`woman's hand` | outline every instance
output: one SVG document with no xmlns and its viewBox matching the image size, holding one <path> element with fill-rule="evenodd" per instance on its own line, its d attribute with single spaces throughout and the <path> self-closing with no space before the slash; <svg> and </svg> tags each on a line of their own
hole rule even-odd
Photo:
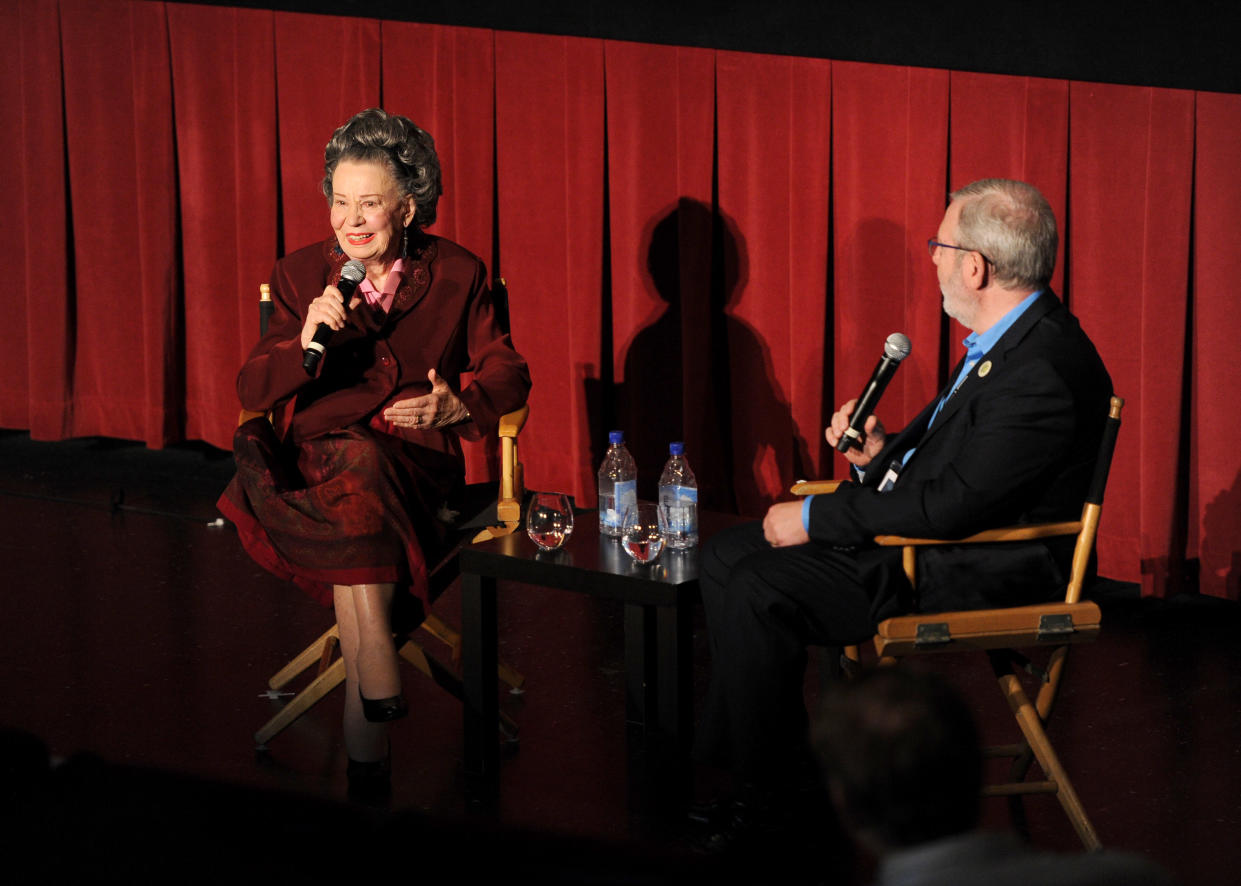
<svg viewBox="0 0 1241 886">
<path fill-rule="evenodd" d="M 884 447 L 886 440 L 886 434 L 882 423 L 872 414 L 866 420 L 861 438 L 862 449 L 851 447 L 842 454 L 850 463 L 860 468 L 865 468 L 870 462 Z M 834 448 L 849 427 L 850 419 L 858 401 L 854 399 L 845 403 L 833 414 L 830 424 L 825 430 L 826 441 Z"/>
<path fill-rule="evenodd" d="M 342 293 L 334 286 L 328 284 L 322 295 L 312 301 L 308 307 L 306 320 L 301 333 L 301 348 L 307 350 L 320 323 L 324 323 L 335 332 L 343 328 L 346 322 L 347 312 L 344 307 Z M 351 301 L 350 310 L 357 306 L 361 301 L 361 296 L 355 296 Z"/>
<path fill-rule="evenodd" d="M 395 402 L 384 411 L 383 416 L 385 420 L 398 427 L 421 429 L 442 428 L 469 420 L 470 416 L 466 407 L 441 377 L 432 368 L 427 374 L 433 388 L 429 394 Z"/>
</svg>

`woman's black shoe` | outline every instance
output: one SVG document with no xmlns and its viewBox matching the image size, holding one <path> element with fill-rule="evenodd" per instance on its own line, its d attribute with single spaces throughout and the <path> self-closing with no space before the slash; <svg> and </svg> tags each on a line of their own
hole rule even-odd
<svg viewBox="0 0 1241 886">
<path fill-rule="evenodd" d="M 401 694 L 381 699 L 369 699 L 362 695 L 359 689 L 365 720 L 372 722 L 390 722 L 406 716 L 408 712 L 406 701 Z"/>
<path fill-rule="evenodd" d="M 384 806 L 391 800 L 391 779 L 390 756 L 381 760 L 370 762 L 360 762 L 350 758 L 347 765 L 348 797 L 352 801 L 371 806 Z"/>
</svg>

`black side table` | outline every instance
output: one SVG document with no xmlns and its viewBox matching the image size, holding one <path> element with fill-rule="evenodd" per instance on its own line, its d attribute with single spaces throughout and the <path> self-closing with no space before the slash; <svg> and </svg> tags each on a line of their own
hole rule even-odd
<svg viewBox="0 0 1241 886">
<path fill-rule="evenodd" d="M 597 511 L 580 511 L 574 532 L 561 550 L 543 553 L 523 532 L 469 546 L 461 551 L 465 767 L 472 803 L 485 803 L 494 796 L 498 785 L 497 595 L 497 581 L 501 579 L 619 600 L 624 606 L 626 711 L 631 750 L 631 778 L 635 757 L 646 757 L 648 774 L 659 775 L 663 790 L 681 792 L 689 786 L 688 754 L 693 728 L 692 653 L 692 615 L 699 598 L 698 575 L 699 550 L 679 551 L 665 550 L 655 565 L 639 566 L 628 557 L 618 541 L 597 532 Z M 703 513 L 701 521 L 703 530 L 719 529 L 740 519 Z M 634 736 L 641 740 L 640 753 L 634 754 Z"/>
</svg>

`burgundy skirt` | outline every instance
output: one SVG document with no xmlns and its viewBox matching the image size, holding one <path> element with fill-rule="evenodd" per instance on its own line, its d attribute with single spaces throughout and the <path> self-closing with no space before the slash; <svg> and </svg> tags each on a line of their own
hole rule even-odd
<svg viewBox="0 0 1241 886">
<path fill-rule="evenodd" d="M 294 445 L 280 442 L 266 419 L 256 418 L 242 424 L 234 436 L 234 451 L 237 473 L 218 501 L 220 512 L 235 524 L 244 548 L 256 562 L 277 576 L 291 581 L 323 605 L 332 606 L 333 586 L 392 582 L 428 607 L 427 556 L 443 546 L 445 528 L 435 519 L 439 508 L 462 479 L 462 466 L 453 456 L 418 447 L 368 427 L 354 426 Z"/>
</svg>

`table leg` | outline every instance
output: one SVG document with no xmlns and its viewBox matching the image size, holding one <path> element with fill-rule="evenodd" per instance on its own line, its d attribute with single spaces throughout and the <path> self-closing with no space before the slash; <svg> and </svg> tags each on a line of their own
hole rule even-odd
<svg viewBox="0 0 1241 886">
<path fill-rule="evenodd" d="M 692 617 L 689 605 L 677 605 L 657 608 L 657 638 L 658 710 L 656 716 L 659 733 L 678 763 L 687 755 L 693 727 L 692 646 Z"/>
<path fill-rule="evenodd" d="M 468 794 L 472 803 L 485 802 L 494 797 L 498 783 L 499 752 L 497 739 L 498 721 L 496 588 L 496 579 L 462 573 L 462 647 L 464 763 Z"/>
<path fill-rule="evenodd" d="M 651 607 L 627 602 L 624 607 L 625 678 L 626 694 L 626 721 L 630 730 L 636 728 L 642 732 L 644 741 L 647 729 L 653 724 L 656 717 L 656 668 L 655 615 Z"/>
<path fill-rule="evenodd" d="M 690 735 L 692 731 L 692 617 L 688 606 L 659 607 L 625 604 L 625 646 L 630 789 L 630 806 L 647 814 L 672 809 L 679 812 L 690 788 L 692 773 L 688 764 Z"/>
</svg>

